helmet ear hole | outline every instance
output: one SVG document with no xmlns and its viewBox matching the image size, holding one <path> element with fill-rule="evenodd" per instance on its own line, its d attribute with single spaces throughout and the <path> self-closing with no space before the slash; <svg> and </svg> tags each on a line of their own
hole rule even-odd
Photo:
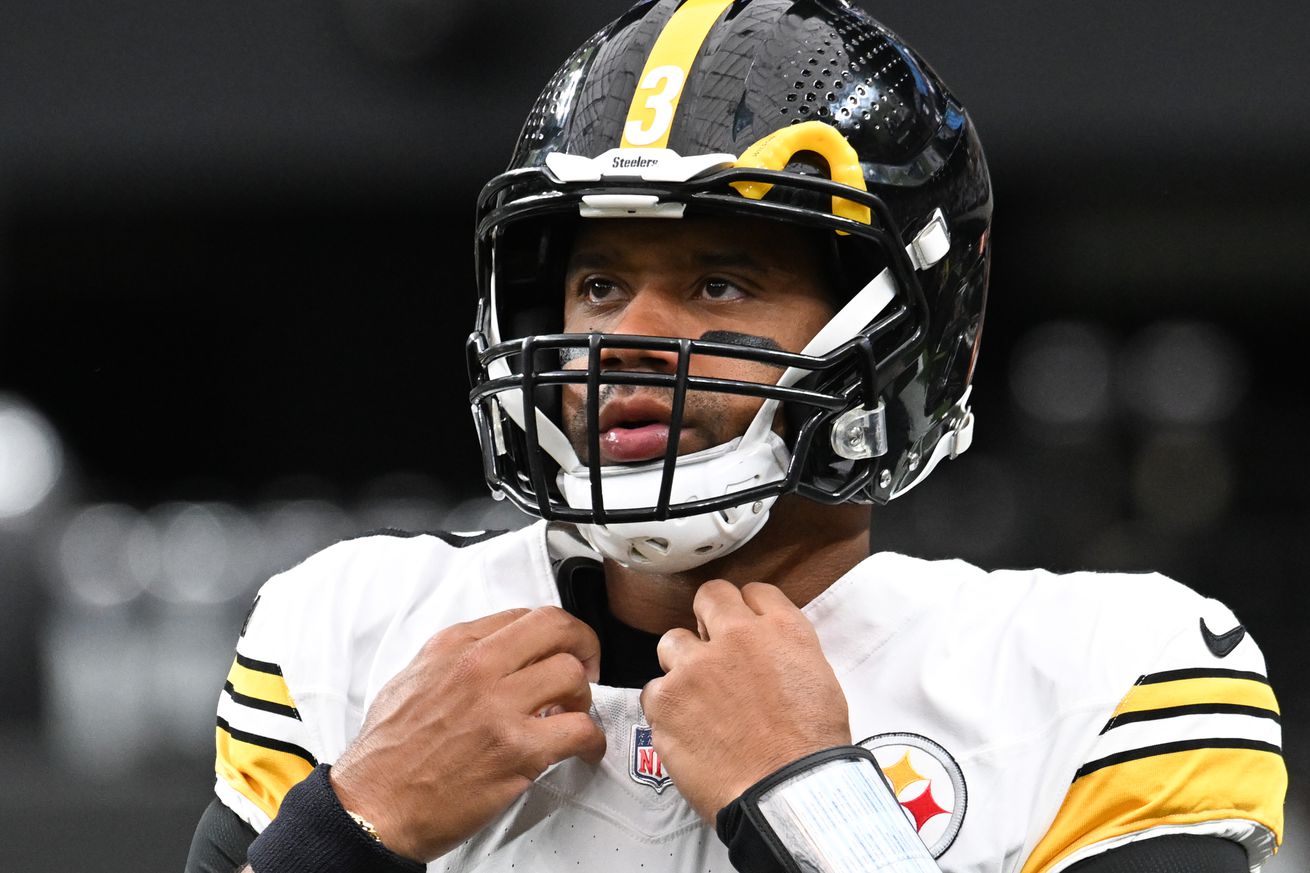
<svg viewBox="0 0 1310 873">
<path fill-rule="evenodd" d="M 632 562 L 638 564 L 649 564 L 660 560 L 668 555 L 670 546 L 669 540 L 658 537 L 647 537 L 637 541 L 630 542 L 629 557 Z"/>
</svg>

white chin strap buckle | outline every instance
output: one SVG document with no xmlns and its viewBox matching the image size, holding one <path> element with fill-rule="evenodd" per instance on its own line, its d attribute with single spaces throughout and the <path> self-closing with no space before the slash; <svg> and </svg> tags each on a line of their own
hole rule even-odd
<svg viewBox="0 0 1310 873">
<path fill-rule="evenodd" d="M 945 217 L 941 209 L 936 208 L 926 225 L 920 230 L 906 247 L 906 251 L 916 271 L 922 271 L 936 264 L 948 253 L 950 246 L 950 239 Z"/>
</svg>

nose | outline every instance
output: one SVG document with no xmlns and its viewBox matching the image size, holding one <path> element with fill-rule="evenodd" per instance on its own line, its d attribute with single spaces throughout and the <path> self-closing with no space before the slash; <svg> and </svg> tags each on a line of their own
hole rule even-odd
<svg viewBox="0 0 1310 873">
<path fill-rule="evenodd" d="M 677 300 L 654 289 L 642 288 L 634 293 L 612 324 L 605 327 L 605 333 L 634 336 L 677 337 L 693 337 L 689 331 L 695 327 L 689 323 Z M 676 350 L 659 350 L 607 347 L 602 351 L 601 368 L 621 370 L 647 370 L 655 372 L 673 372 L 677 370 L 678 354 Z"/>
</svg>

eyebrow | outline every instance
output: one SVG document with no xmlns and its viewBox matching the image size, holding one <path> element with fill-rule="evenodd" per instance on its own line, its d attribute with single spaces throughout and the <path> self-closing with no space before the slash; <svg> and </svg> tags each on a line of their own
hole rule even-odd
<svg viewBox="0 0 1310 873">
<path fill-rule="evenodd" d="M 682 253 L 679 260 L 686 259 L 694 267 L 705 269 L 738 269 L 764 273 L 771 272 L 774 268 L 744 251 L 694 251 Z M 583 271 L 601 269 L 611 269 L 624 265 L 624 258 L 609 251 L 584 249 L 570 257 L 568 264 L 569 271 Z"/>
</svg>

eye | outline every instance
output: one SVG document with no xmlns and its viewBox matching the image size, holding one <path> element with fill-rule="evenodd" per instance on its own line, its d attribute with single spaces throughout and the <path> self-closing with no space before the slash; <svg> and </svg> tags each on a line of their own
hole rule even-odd
<svg viewBox="0 0 1310 873">
<path fill-rule="evenodd" d="M 702 295 L 709 300 L 721 301 L 741 299 L 749 296 L 737 285 L 729 280 L 721 278 L 712 278 L 705 281 L 702 287 Z"/>
<path fill-rule="evenodd" d="M 599 277 L 588 277 L 579 282 L 578 296 L 594 303 L 598 303 L 616 300 L 619 295 L 619 287 L 615 282 Z"/>
</svg>

